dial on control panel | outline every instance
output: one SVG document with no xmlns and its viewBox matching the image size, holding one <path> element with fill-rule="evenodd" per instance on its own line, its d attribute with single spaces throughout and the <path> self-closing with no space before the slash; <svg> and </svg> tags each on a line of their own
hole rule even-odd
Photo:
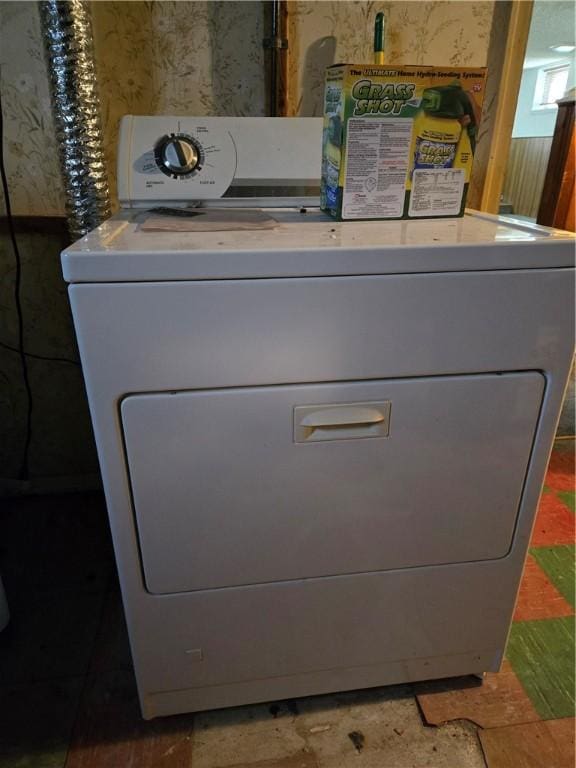
<svg viewBox="0 0 576 768">
<path fill-rule="evenodd" d="M 172 118 L 146 118 L 139 131 L 132 131 L 130 138 L 131 165 L 126 163 L 130 175 L 126 199 L 150 202 L 188 202 L 218 199 L 226 193 L 234 178 L 238 163 L 235 143 L 230 131 L 218 124 L 218 118 L 183 118 L 183 125 L 174 125 Z"/>
<path fill-rule="evenodd" d="M 164 174 L 173 178 L 187 177 L 201 170 L 204 159 L 204 153 L 202 147 L 197 140 L 186 134 L 177 133 L 163 136 L 155 145 L 154 154 L 157 165 Z"/>
</svg>

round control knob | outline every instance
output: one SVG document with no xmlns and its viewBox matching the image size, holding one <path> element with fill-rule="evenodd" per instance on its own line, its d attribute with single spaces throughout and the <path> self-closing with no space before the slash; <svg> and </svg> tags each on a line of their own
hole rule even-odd
<svg viewBox="0 0 576 768">
<path fill-rule="evenodd" d="M 154 151 L 156 163 L 163 173 L 174 178 L 187 176 L 201 169 L 203 158 L 203 153 L 200 144 L 193 138 L 184 134 L 171 134 L 163 137 L 157 142 Z"/>
</svg>

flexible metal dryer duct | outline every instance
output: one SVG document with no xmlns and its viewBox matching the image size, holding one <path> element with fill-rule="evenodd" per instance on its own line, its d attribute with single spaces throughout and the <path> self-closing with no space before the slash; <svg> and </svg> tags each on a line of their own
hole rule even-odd
<svg viewBox="0 0 576 768">
<path fill-rule="evenodd" d="M 88 3 L 81 0 L 47 0 L 40 3 L 40 16 L 52 94 L 53 110 L 60 153 L 61 168 L 65 185 L 68 226 L 72 237 L 79 238 L 110 215 L 110 195 L 104 159 L 100 113 L 100 103 L 97 91 L 92 29 Z"/>
</svg>

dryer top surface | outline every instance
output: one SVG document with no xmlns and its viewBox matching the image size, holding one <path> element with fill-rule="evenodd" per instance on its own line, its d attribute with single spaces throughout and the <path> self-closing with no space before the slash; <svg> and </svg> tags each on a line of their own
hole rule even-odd
<svg viewBox="0 0 576 768">
<path fill-rule="evenodd" d="M 126 210 L 118 214 L 66 249 L 62 256 L 64 276 L 68 282 L 126 282 L 182 280 L 231 279 L 461 271 L 481 270 L 563 268 L 574 266 L 574 236 L 570 233 L 541 227 L 527 222 L 470 211 L 462 219 L 337 222 L 314 208 L 304 213 L 298 209 L 266 208 L 266 212 L 278 221 L 278 227 L 268 230 L 197 232 L 159 232 L 142 230 L 143 211 Z"/>
</svg>

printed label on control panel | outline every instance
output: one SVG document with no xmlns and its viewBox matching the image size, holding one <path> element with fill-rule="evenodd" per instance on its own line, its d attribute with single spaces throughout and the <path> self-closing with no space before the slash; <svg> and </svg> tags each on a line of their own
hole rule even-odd
<svg viewBox="0 0 576 768">
<path fill-rule="evenodd" d="M 347 162 L 343 195 L 342 214 L 344 218 L 389 218 L 402 216 L 404 205 L 406 179 L 408 171 L 413 120 L 404 118 L 400 119 L 390 118 L 363 118 L 349 120 L 347 124 Z"/>
<path fill-rule="evenodd" d="M 151 175 L 149 174 L 155 175 L 162 174 L 156 162 L 154 152 L 152 149 L 144 153 L 139 157 L 136 158 L 133 163 L 133 170 L 137 173 Z"/>
</svg>

